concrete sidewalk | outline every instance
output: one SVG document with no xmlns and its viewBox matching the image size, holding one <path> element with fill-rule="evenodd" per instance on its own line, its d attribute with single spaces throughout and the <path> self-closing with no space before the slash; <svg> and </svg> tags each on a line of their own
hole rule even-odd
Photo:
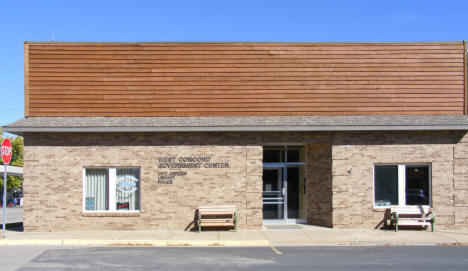
<svg viewBox="0 0 468 271">
<path fill-rule="evenodd" d="M 19 245 L 85 246 L 236 246 L 241 247 L 256 246 L 261 247 L 272 246 L 377 246 L 426 245 L 441 245 L 445 246 L 456 245 L 468 245 L 468 230 L 460 231 L 437 231 L 433 232 L 417 230 L 401 230 L 397 232 L 387 230 L 332 229 L 306 225 L 301 225 L 301 229 L 277 229 L 245 230 L 236 232 L 226 231 L 205 231 L 201 233 L 181 231 L 104 231 L 42 232 L 23 232 L 7 231 L 6 239 L 0 239 L 0 245 L 14 246 Z"/>
</svg>

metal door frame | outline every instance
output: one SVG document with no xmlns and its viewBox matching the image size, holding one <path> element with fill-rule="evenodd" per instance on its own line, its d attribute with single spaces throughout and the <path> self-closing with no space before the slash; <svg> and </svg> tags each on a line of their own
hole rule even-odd
<svg viewBox="0 0 468 271">
<path fill-rule="evenodd" d="M 278 183 L 281 187 L 281 191 L 277 191 L 281 193 L 282 197 L 282 203 L 278 202 L 269 202 L 265 204 L 274 204 L 283 205 L 283 219 L 267 219 L 265 220 L 274 221 L 283 221 L 286 216 L 285 215 L 284 211 L 284 207 L 286 203 L 285 198 L 284 178 L 284 168 L 279 166 L 269 166 L 267 167 L 263 167 L 263 169 L 274 170 L 279 170 L 277 171 L 281 174 L 278 174 Z M 262 201 L 264 205 L 265 203 L 265 202 L 263 198 L 263 190 L 262 193 Z M 281 199 L 277 198 L 275 198 L 279 201 Z M 263 189 L 263 184 L 262 185 L 262 191 Z M 263 182 L 263 178 L 262 181 Z"/>
<path fill-rule="evenodd" d="M 283 219 L 263 219 L 264 222 L 271 223 L 279 222 L 280 223 L 305 223 L 305 219 L 288 219 L 288 206 L 287 199 L 288 201 L 287 192 L 288 194 L 287 187 L 287 167 L 297 167 L 306 166 L 307 162 L 288 162 L 287 157 L 288 145 L 278 145 L 278 147 L 284 147 L 285 155 L 285 162 L 269 163 L 263 163 L 263 169 L 278 169 L 278 168 L 283 170 L 283 178 L 282 182 L 283 188 Z M 263 189 L 263 183 L 262 185 L 262 191 Z M 262 201 L 263 204 L 263 198 Z"/>
</svg>

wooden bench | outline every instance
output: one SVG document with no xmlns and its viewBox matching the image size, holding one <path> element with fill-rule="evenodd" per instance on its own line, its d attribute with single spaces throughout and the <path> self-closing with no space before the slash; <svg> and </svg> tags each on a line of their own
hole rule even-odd
<svg viewBox="0 0 468 271">
<path fill-rule="evenodd" d="M 407 206 L 403 207 L 399 206 L 391 206 L 390 210 L 391 216 L 391 225 L 394 225 L 396 231 L 398 231 L 399 226 L 422 226 L 426 227 L 430 225 L 432 231 L 434 231 L 435 219 L 435 215 L 431 208 L 427 206 Z"/>
<path fill-rule="evenodd" d="M 201 227 L 233 227 L 234 231 L 237 231 L 237 214 L 235 205 L 225 205 L 223 206 L 200 206 L 198 209 L 198 231 L 201 232 Z"/>
</svg>

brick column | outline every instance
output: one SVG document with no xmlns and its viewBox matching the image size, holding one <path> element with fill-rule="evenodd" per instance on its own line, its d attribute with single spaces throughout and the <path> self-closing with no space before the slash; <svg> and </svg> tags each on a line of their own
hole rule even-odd
<svg viewBox="0 0 468 271">
<path fill-rule="evenodd" d="M 322 142 L 320 143 L 315 143 L 307 144 L 307 214 L 307 219 L 308 223 L 329 227 L 332 227 L 332 215 L 333 211 L 332 206 L 332 167 L 331 142 Z"/>
<path fill-rule="evenodd" d="M 338 144 L 332 146 L 332 156 L 331 154 L 332 164 L 331 172 L 332 178 L 332 223 L 333 223 L 332 227 L 343 228 L 349 227 L 349 221 L 351 221 L 352 217 L 350 210 L 352 208 L 359 208 L 362 206 L 353 206 L 351 197 L 353 196 L 350 190 L 353 184 L 351 176 L 351 161 L 349 161 L 349 145 Z"/>
<path fill-rule="evenodd" d="M 460 141 L 459 143 L 454 146 L 454 177 L 453 188 L 454 193 L 453 197 L 455 213 L 455 227 L 465 229 L 467 228 L 468 220 L 468 137 L 466 134 Z"/>
<path fill-rule="evenodd" d="M 246 179 L 247 183 L 246 188 L 246 218 L 245 216 L 247 228 L 251 229 L 260 228 L 262 225 L 263 218 L 262 209 L 263 205 L 262 200 L 262 182 L 263 166 L 262 162 L 263 156 L 263 150 L 262 146 L 246 146 Z"/>
</svg>

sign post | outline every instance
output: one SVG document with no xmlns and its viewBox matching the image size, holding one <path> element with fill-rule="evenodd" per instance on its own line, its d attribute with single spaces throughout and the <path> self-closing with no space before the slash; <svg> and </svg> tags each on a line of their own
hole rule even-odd
<svg viewBox="0 0 468 271">
<path fill-rule="evenodd" d="M 7 183 L 7 165 L 10 163 L 12 155 L 12 146 L 10 141 L 8 138 L 4 138 L 1 144 L 1 157 L 4 164 L 4 178 L 3 185 L 4 183 L 3 190 L 3 235 L 5 238 L 6 232 L 5 234 L 6 226 L 6 209 L 7 201 L 6 203 Z"/>
</svg>

